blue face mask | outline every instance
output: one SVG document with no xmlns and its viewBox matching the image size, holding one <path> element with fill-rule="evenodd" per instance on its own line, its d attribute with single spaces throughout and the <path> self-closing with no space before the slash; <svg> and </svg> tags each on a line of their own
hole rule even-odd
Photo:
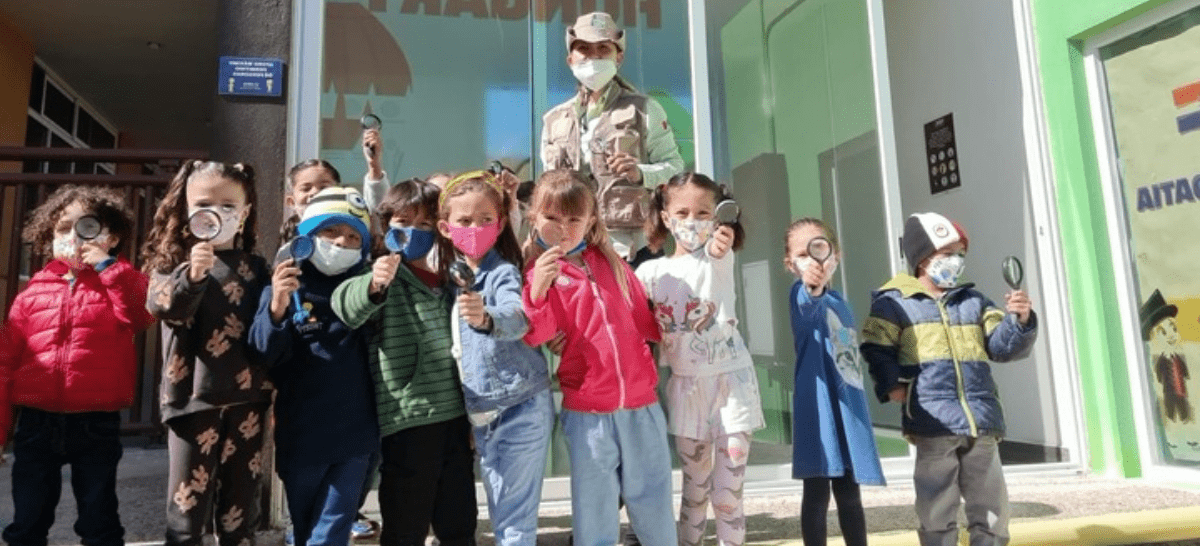
<svg viewBox="0 0 1200 546">
<path fill-rule="evenodd" d="M 581 252 L 587 247 L 587 241 L 585 237 L 577 246 L 565 253 L 569 255 Z M 548 250 L 552 246 L 547 243 L 537 234 L 534 241 L 544 250 Z"/>
<path fill-rule="evenodd" d="M 435 241 L 435 234 L 433 230 L 425 230 L 413 227 L 402 227 L 393 225 L 392 228 L 397 229 L 403 232 L 407 238 L 407 243 L 401 251 L 401 253 L 406 261 L 413 261 L 418 260 L 424 257 L 429 253 L 433 246 Z"/>
</svg>

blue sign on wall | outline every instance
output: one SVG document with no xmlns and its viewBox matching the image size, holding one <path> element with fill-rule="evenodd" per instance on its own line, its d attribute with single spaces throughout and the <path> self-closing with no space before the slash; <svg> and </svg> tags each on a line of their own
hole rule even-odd
<svg viewBox="0 0 1200 546">
<path fill-rule="evenodd" d="M 282 92 L 283 63 L 282 59 L 268 58 L 221 56 L 219 66 L 218 93 L 224 95 L 280 97 Z"/>
</svg>

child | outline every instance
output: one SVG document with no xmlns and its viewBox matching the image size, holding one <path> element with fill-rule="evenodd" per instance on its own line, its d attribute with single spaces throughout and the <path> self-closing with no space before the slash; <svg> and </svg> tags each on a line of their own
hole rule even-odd
<svg viewBox="0 0 1200 546">
<path fill-rule="evenodd" d="M 253 349 L 260 352 L 278 392 L 275 404 L 275 439 L 276 469 L 284 485 L 293 524 L 295 544 L 348 544 L 359 507 L 358 500 L 379 441 L 372 379 L 367 363 L 368 333 L 363 329 L 352 330 L 334 316 L 328 299 L 343 280 L 359 272 L 367 257 L 371 239 L 368 211 L 357 189 L 330 187 L 311 196 L 298 227 L 298 234 L 314 239 L 314 255 L 298 265 L 290 258 L 276 266 L 271 285 L 263 291 L 249 337 Z M 308 317 L 295 318 L 291 295 L 299 293 Z"/>
<path fill-rule="evenodd" d="M 789 303 L 796 355 L 793 406 L 793 479 L 803 479 L 801 530 L 804 544 L 824 546 L 827 538 L 826 522 L 831 488 L 837 503 L 837 513 L 843 539 L 847 546 L 867 546 L 867 534 L 859 484 L 885 485 L 869 415 L 854 322 L 849 306 L 840 293 L 831 289 L 830 284 L 841 257 L 833 231 L 817 218 L 803 218 L 791 223 L 785 237 L 784 264 L 797 279 L 790 292 Z M 822 262 L 809 254 L 810 241 L 824 237 L 829 253 Z"/>
<path fill-rule="evenodd" d="M 153 320 L 145 310 L 147 278 L 119 255 L 129 244 L 134 219 L 120 194 L 94 186 L 64 186 L 34 210 L 21 235 L 37 252 L 54 258 L 32 278 L 12 304 L 7 322 L 0 330 L 0 454 L 12 424 L 14 406 L 19 408 L 14 444 L 12 473 L 13 521 L 3 530 L 3 540 L 13 546 L 45 544 L 61 491 L 61 466 L 71 464 L 71 479 L 78 506 L 78 518 L 74 528 L 85 544 L 103 546 L 124 544 L 124 530 L 119 519 L 116 489 L 117 467 L 123 451 L 119 438 L 121 417 L 117 411 L 132 405 L 137 387 L 138 357 L 133 336 L 148 327 Z M 100 231 L 76 228 L 77 222 Z"/>
<path fill-rule="evenodd" d="M 459 316 L 452 318 L 461 360 L 461 376 L 466 408 L 471 421 L 496 543 L 505 546 L 535 546 L 537 536 L 538 510 L 554 412 L 550 393 L 548 366 L 540 351 L 531 348 L 521 339 L 529 327 L 522 306 L 521 275 L 515 264 L 522 262 L 521 250 L 506 212 L 510 210 L 509 198 L 497 175 L 487 171 L 474 171 L 451 179 L 440 195 L 438 228 L 444 238 L 441 246 L 443 270 L 456 259 L 464 261 L 475 273 L 474 286 L 459 290 L 456 306 Z"/>
<path fill-rule="evenodd" d="M 253 545 L 260 518 L 260 497 L 263 484 L 263 428 L 273 392 L 262 363 L 249 355 L 244 335 L 255 314 L 257 298 L 271 277 L 263 258 L 253 253 L 256 221 L 254 175 L 249 165 L 187 160 L 172 181 L 156 213 L 154 223 L 143 250 L 144 269 L 152 275 L 147 305 L 151 313 L 163 321 L 162 418 L 168 429 L 169 464 L 166 544 L 200 544 L 207 525 L 216 533 L 222 546 Z M 201 241 L 187 229 L 189 215 L 201 210 L 213 210 L 221 219 L 220 232 L 210 241 Z"/>
<path fill-rule="evenodd" d="M 905 224 L 902 246 L 911 274 L 900 273 L 873 294 L 870 316 L 864 324 L 861 349 L 875 383 L 875 393 L 881 402 L 895 401 L 904 403 L 902 424 L 905 435 L 917 448 L 914 476 L 921 545 L 955 545 L 959 498 L 964 499 L 971 544 L 1007 544 L 1010 509 L 997 446 L 1005 431 L 1003 415 L 988 360 L 1004 362 L 1026 357 L 1036 337 L 1037 322 L 1026 293 L 1019 290 L 1007 293 L 1005 310 L 999 309 L 969 283 L 959 285 L 968 246 L 967 232 L 944 216 L 931 212 L 910 215 Z"/>
<path fill-rule="evenodd" d="M 581 546 L 610 546 L 619 540 L 618 498 L 623 498 L 636 534 L 646 546 L 677 546 L 676 529 L 672 516 L 670 452 L 667 444 L 665 419 L 655 391 L 658 376 L 647 342 L 660 339 L 644 290 L 624 260 L 609 246 L 607 230 L 598 218 L 595 193 L 576 171 L 558 169 L 545 172 L 538 180 L 531 207 L 532 239 L 527 245 L 528 280 L 522 293 L 531 328 L 524 338 L 532 347 L 548 342 L 560 332 L 565 336 L 558 376 L 563 396 L 562 426 L 569 448 L 574 545 Z M 540 240 L 545 249 L 531 244 Z"/>
<path fill-rule="evenodd" d="M 284 210 L 291 212 L 281 227 L 280 238 L 281 243 L 289 241 L 297 235 L 297 226 L 308 202 L 315 194 L 326 188 L 333 186 L 341 186 L 340 174 L 334 166 L 327 161 L 313 158 L 296 164 L 288 171 L 284 186 Z"/>
<path fill-rule="evenodd" d="M 382 520 L 381 544 L 423 545 L 431 526 L 442 546 L 460 546 L 474 543 L 477 513 L 469 423 L 465 414 L 462 390 L 451 351 L 450 302 L 443 278 L 428 268 L 427 255 L 411 261 L 405 254 L 377 257 L 371 271 L 343 282 L 332 294 L 333 313 L 351 328 L 358 328 L 374 320 L 375 328 L 368 357 L 374 378 L 382 457 L 379 499 Z M 396 184 L 382 206 L 389 207 L 390 198 L 403 199 L 405 206 L 393 208 L 410 227 L 430 227 L 437 216 L 437 190 L 430 184 L 415 182 Z M 393 223 L 401 223 L 393 211 Z"/>
<path fill-rule="evenodd" d="M 679 525 L 680 545 L 697 546 L 703 543 L 710 495 L 716 522 L 716 535 L 721 544 L 740 546 L 745 541 L 745 521 L 742 505 L 743 482 L 753 431 L 764 426 L 757 380 L 750 355 L 737 327 L 733 250 L 740 249 L 745 235 L 740 223 L 714 226 L 713 212 L 718 201 L 731 198 L 724 188 L 703 174 L 681 173 L 655 189 L 651 206 L 652 222 L 646 238 L 663 241 L 669 232 L 675 238 L 674 255 L 645 261 L 636 271 L 650 298 L 662 337 L 659 361 L 672 369 L 666 392 L 669 426 L 683 469 L 682 500 Z"/>
</svg>

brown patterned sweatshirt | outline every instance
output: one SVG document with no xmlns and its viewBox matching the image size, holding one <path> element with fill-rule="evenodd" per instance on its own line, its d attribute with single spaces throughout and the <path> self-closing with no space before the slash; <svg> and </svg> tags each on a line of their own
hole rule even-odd
<svg viewBox="0 0 1200 546">
<path fill-rule="evenodd" d="M 203 281 L 193 285 L 188 278 L 189 265 L 185 262 L 168 274 L 154 273 L 151 277 L 147 301 L 147 309 L 162 322 L 163 367 L 160 402 L 163 421 L 204 410 L 245 403 L 269 401 L 272 387 L 266 376 L 266 367 L 252 358 L 246 343 L 248 330 L 256 312 L 259 295 L 271 279 L 265 260 L 259 256 L 236 249 L 217 251 L 215 264 Z"/>
</svg>

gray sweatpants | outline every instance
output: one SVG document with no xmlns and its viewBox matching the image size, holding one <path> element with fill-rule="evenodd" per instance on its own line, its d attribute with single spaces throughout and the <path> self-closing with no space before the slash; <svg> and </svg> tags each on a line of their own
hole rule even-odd
<svg viewBox="0 0 1200 546">
<path fill-rule="evenodd" d="M 1003 546 L 1009 543 L 1008 527 L 1010 511 L 1006 486 L 998 451 L 999 438 L 993 437 L 945 436 L 931 437 L 911 436 L 917 450 L 914 477 L 916 496 L 916 512 L 920 522 L 918 533 L 922 546 L 955 546 L 958 536 L 958 523 L 957 516 L 961 498 L 965 503 L 964 510 L 966 515 L 971 546 Z"/>
</svg>

